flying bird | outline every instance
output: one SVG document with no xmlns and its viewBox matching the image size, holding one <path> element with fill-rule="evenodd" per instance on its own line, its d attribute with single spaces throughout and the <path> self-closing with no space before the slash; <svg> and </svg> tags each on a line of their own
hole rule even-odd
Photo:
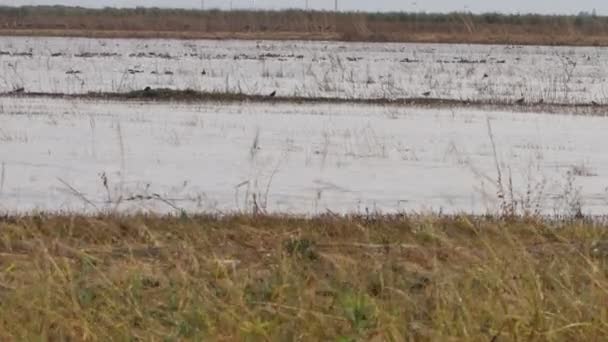
<svg viewBox="0 0 608 342">
<path fill-rule="evenodd" d="M 431 95 L 431 91 L 428 91 L 422 94 L 422 95 L 426 97 L 430 96 Z"/>
<path fill-rule="evenodd" d="M 277 90 L 274 91 L 267 96 L 271 97 L 275 97 L 277 92 L 275 91 Z"/>
</svg>

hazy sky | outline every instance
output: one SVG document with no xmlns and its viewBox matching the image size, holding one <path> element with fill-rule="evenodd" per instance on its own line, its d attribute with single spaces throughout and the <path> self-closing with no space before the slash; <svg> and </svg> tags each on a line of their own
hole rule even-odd
<svg viewBox="0 0 608 342">
<path fill-rule="evenodd" d="M 574 14 L 584 11 L 590 12 L 595 8 L 598 14 L 608 15 L 608 0 L 404 0 L 339 0 L 341 9 L 350 10 L 375 11 L 415 11 L 440 12 L 469 10 L 474 12 L 539 13 L 550 14 L 563 13 Z M 49 0 L 0 0 L 1 5 L 35 5 L 46 4 L 78 5 L 88 7 L 119 6 L 123 7 L 144 6 L 200 8 L 202 0 Z M 292 7 L 304 7 L 307 0 L 203 0 L 208 8 L 229 8 L 231 1 L 234 8 L 250 8 L 254 3 L 256 8 L 270 8 L 274 9 Z M 310 7 L 317 9 L 326 9 L 333 8 L 333 0 L 308 0 Z"/>
</svg>

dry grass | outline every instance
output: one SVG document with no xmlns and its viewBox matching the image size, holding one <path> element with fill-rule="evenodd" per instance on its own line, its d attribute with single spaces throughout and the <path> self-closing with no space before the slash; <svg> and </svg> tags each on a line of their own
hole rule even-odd
<svg viewBox="0 0 608 342">
<path fill-rule="evenodd" d="M 600 341 L 608 334 L 608 231 L 605 226 L 579 221 L 550 223 L 532 219 L 507 221 L 488 218 L 420 216 L 325 217 L 309 218 L 235 216 L 222 218 L 206 217 L 101 216 L 94 217 L 33 215 L 25 217 L 4 217 L 0 223 L 0 340 L 106 340 L 323 341 L 516 341 Z"/>
<path fill-rule="evenodd" d="M 217 39 L 293 39 L 451 43 L 574 45 L 608 45 L 608 18 L 590 15 L 578 16 L 503 15 L 494 14 L 474 15 L 467 13 L 433 14 L 399 13 L 377 14 L 288 11 L 235 11 L 231 12 L 146 9 L 115 9 L 91 10 L 56 6 L 58 7 L 28 7 L 14 8 L 0 7 L 0 35 L 71 36 L 114 38 L 171 38 L 194 39 L 206 38 Z"/>
</svg>

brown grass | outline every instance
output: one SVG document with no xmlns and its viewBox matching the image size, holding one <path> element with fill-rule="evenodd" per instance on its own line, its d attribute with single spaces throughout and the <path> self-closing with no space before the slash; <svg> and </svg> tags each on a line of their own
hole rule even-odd
<svg viewBox="0 0 608 342">
<path fill-rule="evenodd" d="M 502 220 L 490 218 L 421 216 L 316 217 L 310 218 L 252 216 L 210 217 L 99 216 L 91 217 L 36 214 L 24 217 L 4 217 L 0 221 L 0 340 L 107 340 L 326 341 L 601 341 L 608 333 L 608 227 L 583 221 Z"/>
<path fill-rule="evenodd" d="M 0 35 L 71 36 L 114 38 L 170 38 L 193 39 L 207 38 L 212 39 L 294 39 L 450 43 L 575 45 L 608 45 L 608 18 L 589 15 L 579 16 L 502 15 L 494 14 L 474 15 L 467 13 L 433 14 L 398 13 L 376 14 L 291 11 L 235 11 L 231 12 L 146 9 L 116 9 L 92 10 L 64 7 L 38 7 L 0 8 Z"/>
</svg>

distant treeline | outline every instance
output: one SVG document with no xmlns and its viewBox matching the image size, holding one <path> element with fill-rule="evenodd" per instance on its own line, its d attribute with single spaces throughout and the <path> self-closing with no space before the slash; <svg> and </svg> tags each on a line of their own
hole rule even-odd
<svg viewBox="0 0 608 342">
<path fill-rule="evenodd" d="M 429 13 L 385 13 L 335 12 L 292 10 L 278 11 L 237 11 L 168 9 L 150 8 L 118 9 L 114 8 L 96 9 L 59 6 L 25 6 L 21 7 L 0 7 L 0 35 L 53 35 L 139 38 L 167 37 L 178 38 L 231 38 L 254 39 L 309 39 L 322 40 L 415 42 L 458 43 L 539 44 L 558 45 L 608 45 L 608 17 L 587 13 L 571 15 L 501 14 L 496 13 L 476 14 L 458 12 L 445 14 Z"/>
</svg>

